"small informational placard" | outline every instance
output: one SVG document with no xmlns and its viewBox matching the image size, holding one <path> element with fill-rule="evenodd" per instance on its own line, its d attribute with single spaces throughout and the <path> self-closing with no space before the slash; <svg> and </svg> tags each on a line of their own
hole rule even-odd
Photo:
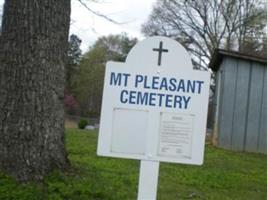
<svg viewBox="0 0 267 200">
<path fill-rule="evenodd" d="M 177 42 L 169 38 L 156 36 L 149 38 L 141 42 L 134 46 L 128 55 L 125 63 L 115 62 L 108 62 L 106 66 L 100 126 L 97 154 L 103 156 L 137 159 L 141 160 L 179 163 L 190 164 L 202 164 L 204 152 L 205 135 L 209 94 L 210 78 L 210 72 L 206 71 L 194 70 L 192 65 L 191 58 L 183 47 Z"/>
<path fill-rule="evenodd" d="M 173 113 L 161 113 L 160 128 L 159 148 L 159 152 L 158 152 L 160 156 L 175 157 L 186 158 L 190 159 L 192 156 L 192 143 L 194 127 L 194 116 L 192 115 L 184 115 Z"/>
</svg>

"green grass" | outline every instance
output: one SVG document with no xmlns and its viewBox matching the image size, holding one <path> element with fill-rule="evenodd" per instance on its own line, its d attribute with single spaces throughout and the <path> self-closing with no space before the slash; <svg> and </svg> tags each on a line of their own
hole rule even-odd
<svg viewBox="0 0 267 200">
<path fill-rule="evenodd" d="M 67 147 L 69 154 L 69 158 L 72 164 L 72 168 L 65 173 L 57 172 L 53 172 L 45 179 L 44 183 L 18 184 L 11 178 L 0 172 L 0 200 L 47 200 L 45 199 L 57 200 L 132 200 L 136 199 L 138 183 L 139 165 L 139 161 L 122 159 L 117 159 L 98 157 L 96 155 L 97 133 L 92 131 L 83 131 L 75 129 L 67 129 Z M 194 166 L 174 164 L 161 163 L 158 191 L 158 199 L 162 200 L 197 199 L 202 200 L 206 199 L 215 200 L 267 200 L 267 156 L 258 154 L 238 153 L 222 150 L 206 145 L 205 158 L 204 166 Z"/>
</svg>

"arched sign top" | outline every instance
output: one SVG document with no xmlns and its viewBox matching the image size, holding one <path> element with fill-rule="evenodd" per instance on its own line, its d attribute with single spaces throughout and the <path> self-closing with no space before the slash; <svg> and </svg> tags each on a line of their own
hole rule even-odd
<svg viewBox="0 0 267 200">
<path fill-rule="evenodd" d="M 158 36 L 154 36 L 144 40 L 136 44 L 131 50 L 127 57 L 126 63 L 132 67 L 137 68 L 146 68 L 146 70 L 155 71 L 170 71 L 173 73 L 181 71 L 189 71 L 193 70 L 192 62 L 190 56 L 182 45 L 176 41 L 172 39 L 165 37 Z"/>
</svg>

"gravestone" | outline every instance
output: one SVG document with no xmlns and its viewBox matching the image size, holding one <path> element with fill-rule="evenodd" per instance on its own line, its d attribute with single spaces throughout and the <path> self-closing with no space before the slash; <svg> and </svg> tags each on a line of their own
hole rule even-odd
<svg viewBox="0 0 267 200">
<path fill-rule="evenodd" d="M 141 161 L 138 199 L 156 199 L 159 162 L 168 162 L 201 165 L 203 161 L 208 104 L 210 77 L 210 73 L 206 71 L 200 71 L 194 70 L 189 55 L 181 45 L 172 39 L 157 36 L 145 40 L 137 44 L 130 52 L 125 63 L 113 62 L 108 62 L 106 67 L 102 106 L 97 154 L 103 156 L 137 159 Z"/>
</svg>

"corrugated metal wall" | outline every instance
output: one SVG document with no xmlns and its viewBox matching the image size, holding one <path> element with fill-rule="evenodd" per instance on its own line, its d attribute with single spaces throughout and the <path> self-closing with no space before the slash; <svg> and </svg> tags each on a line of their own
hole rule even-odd
<svg viewBox="0 0 267 200">
<path fill-rule="evenodd" d="M 217 73 L 216 107 L 215 122 L 215 133 L 217 136 L 217 140 L 218 146 L 228 149 L 240 151 L 256 152 L 267 153 L 267 66 L 259 63 L 228 57 L 225 57 Z"/>
</svg>

